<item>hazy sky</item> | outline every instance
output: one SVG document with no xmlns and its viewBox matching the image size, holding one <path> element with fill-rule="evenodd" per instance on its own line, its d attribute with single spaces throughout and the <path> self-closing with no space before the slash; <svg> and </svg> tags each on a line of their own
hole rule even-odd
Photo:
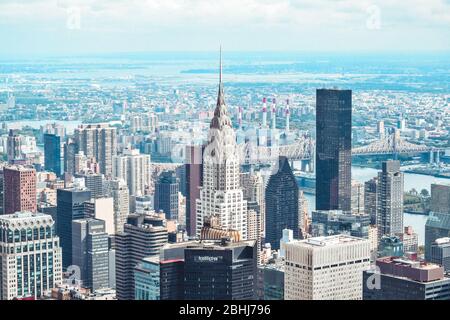
<svg viewBox="0 0 450 320">
<path fill-rule="evenodd" d="M 242 0 L 0 0 L 0 54 L 56 54 L 141 51 L 204 51 L 216 50 L 220 42 L 226 50 L 237 51 L 289 50 L 322 51 L 422 51 L 450 50 L 450 0 Z"/>
</svg>

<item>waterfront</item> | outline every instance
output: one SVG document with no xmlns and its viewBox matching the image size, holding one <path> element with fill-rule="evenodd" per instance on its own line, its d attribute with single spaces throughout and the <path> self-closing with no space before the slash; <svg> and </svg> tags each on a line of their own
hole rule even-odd
<svg viewBox="0 0 450 320">
<path fill-rule="evenodd" d="M 424 175 L 408 173 L 404 173 L 404 190 L 408 191 L 414 188 L 418 191 L 425 189 L 429 191 L 432 183 L 450 184 L 450 179 L 433 177 L 433 176 Z M 424 215 L 412 214 L 404 212 L 404 225 L 406 226 L 410 225 L 418 233 L 419 239 L 419 245 L 424 245 L 424 240 L 425 224 L 428 217 Z M 376 176 L 379 170 L 371 168 L 352 167 L 352 178 L 363 183 Z M 315 209 L 315 196 L 310 194 L 305 194 L 309 205 L 309 212 Z"/>
</svg>

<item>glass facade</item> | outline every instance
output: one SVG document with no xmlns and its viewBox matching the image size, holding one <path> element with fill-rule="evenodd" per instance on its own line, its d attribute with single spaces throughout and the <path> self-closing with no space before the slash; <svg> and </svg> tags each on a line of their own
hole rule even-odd
<svg viewBox="0 0 450 320">
<path fill-rule="evenodd" d="M 316 92 L 316 210 L 342 210 L 345 212 L 351 212 L 351 139 L 352 117 L 352 90 L 318 89 Z"/>
</svg>

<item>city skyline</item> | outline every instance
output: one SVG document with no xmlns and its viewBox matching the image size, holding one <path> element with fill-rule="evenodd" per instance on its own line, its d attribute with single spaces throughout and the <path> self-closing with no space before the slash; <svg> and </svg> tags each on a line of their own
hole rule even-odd
<svg viewBox="0 0 450 320">
<path fill-rule="evenodd" d="M 398 0 L 317 0 L 235 0 L 216 2 L 201 0 L 4 0 L 0 5 L 0 37 L 7 46 L 0 54 L 0 299 L 15 300 L 178 300 L 168 307 L 162 303 L 166 315 L 203 315 L 268 316 L 278 300 L 450 300 L 450 96 L 449 25 L 450 0 L 414 0 L 406 7 Z M 234 300 L 236 304 L 224 302 L 221 308 L 207 307 L 211 300 Z"/>
</svg>

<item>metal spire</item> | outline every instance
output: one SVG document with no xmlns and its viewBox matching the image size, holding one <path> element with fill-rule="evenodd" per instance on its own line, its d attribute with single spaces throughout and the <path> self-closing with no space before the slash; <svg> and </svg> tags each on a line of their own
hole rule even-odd
<svg viewBox="0 0 450 320">
<path fill-rule="evenodd" d="M 220 66 L 219 79 L 219 83 L 221 86 L 222 82 L 222 47 L 220 44 Z"/>
<path fill-rule="evenodd" d="M 220 44 L 219 64 L 220 62 L 219 73 L 219 89 L 217 102 L 217 106 L 221 105 L 225 105 L 224 94 L 223 90 L 222 75 L 222 48 Z"/>
<path fill-rule="evenodd" d="M 211 122 L 210 128 L 222 129 L 221 128 L 226 125 L 232 127 L 231 121 L 228 115 L 227 109 L 225 104 L 223 87 L 222 78 L 222 48 L 220 45 L 220 52 L 219 61 L 220 65 L 219 70 L 219 87 L 216 108 L 214 112 L 214 116 Z"/>
</svg>

